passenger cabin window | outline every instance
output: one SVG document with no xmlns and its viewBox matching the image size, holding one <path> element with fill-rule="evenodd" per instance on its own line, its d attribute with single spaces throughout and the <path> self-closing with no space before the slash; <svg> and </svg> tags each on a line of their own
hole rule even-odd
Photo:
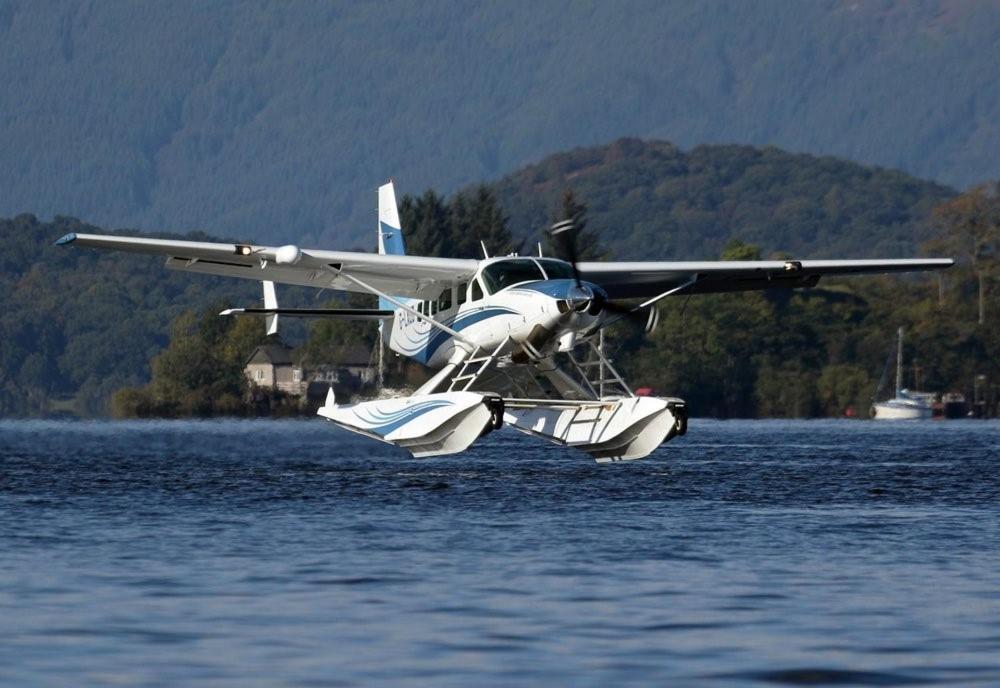
<svg viewBox="0 0 1000 688">
<path fill-rule="evenodd" d="M 468 300 L 467 295 L 468 287 L 468 283 L 460 283 L 457 288 L 457 305 L 460 306 Z"/>
<path fill-rule="evenodd" d="M 546 274 L 547 279 L 574 279 L 573 269 L 568 263 L 561 261 L 549 259 L 539 259 L 538 262 Z"/>
<path fill-rule="evenodd" d="M 450 286 L 439 295 L 437 308 L 438 312 L 446 310 L 450 308 L 452 304 L 452 291 Z"/>
<path fill-rule="evenodd" d="M 504 260 L 493 263 L 485 267 L 481 274 L 487 292 L 492 294 L 512 285 L 545 279 L 544 275 L 533 259 L 518 259 L 516 260 Z"/>
<path fill-rule="evenodd" d="M 482 299 L 484 295 L 482 288 L 478 279 L 476 279 L 471 282 L 471 293 L 470 300 L 474 301 Z"/>
</svg>

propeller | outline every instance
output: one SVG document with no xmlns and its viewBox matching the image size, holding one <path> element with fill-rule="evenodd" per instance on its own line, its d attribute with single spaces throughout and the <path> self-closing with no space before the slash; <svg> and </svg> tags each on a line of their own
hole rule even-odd
<svg viewBox="0 0 1000 688">
<path fill-rule="evenodd" d="M 576 228 L 575 221 L 571 218 L 554 223 L 550 228 L 549 233 L 558 250 L 570 264 L 573 272 L 577 288 L 582 288 L 582 282 L 577 265 L 576 236 Z"/>
<path fill-rule="evenodd" d="M 659 311 L 655 305 L 629 307 L 609 302 L 604 305 L 604 310 L 616 313 L 616 317 L 608 318 L 601 322 L 595 331 L 602 329 L 622 320 L 626 319 L 641 325 L 646 333 L 652 333 L 659 323 Z"/>
<path fill-rule="evenodd" d="M 589 300 L 586 310 L 590 315 L 599 315 L 602 311 L 609 314 L 613 313 L 617 317 L 605 318 L 590 333 L 594 333 L 620 320 L 627 319 L 642 326 L 646 333 L 653 332 L 659 321 L 659 314 L 656 306 L 626 306 L 607 301 L 600 292 L 595 292 L 585 285 L 580 276 L 576 243 L 578 234 L 575 221 L 571 218 L 554 223 L 548 231 L 558 251 L 570 265 L 574 275 L 576 295 L 586 294 Z M 567 300 L 579 302 L 579 298 Z"/>
</svg>

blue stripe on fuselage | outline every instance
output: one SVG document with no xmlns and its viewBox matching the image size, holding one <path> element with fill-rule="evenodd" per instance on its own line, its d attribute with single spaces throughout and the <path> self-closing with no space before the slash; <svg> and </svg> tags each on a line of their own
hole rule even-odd
<svg viewBox="0 0 1000 688">
<path fill-rule="evenodd" d="M 444 323 L 456 331 L 460 331 L 472 325 L 487 319 L 507 314 L 518 315 L 517 311 L 502 307 L 487 307 L 480 310 L 459 314 L 453 321 Z M 426 364 L 436 352 L 452 335 L 442 330 L 436 329 L 434 334 L 430 338 L 425 348 L 409 356 L 418 362 Z"/>
</svg>

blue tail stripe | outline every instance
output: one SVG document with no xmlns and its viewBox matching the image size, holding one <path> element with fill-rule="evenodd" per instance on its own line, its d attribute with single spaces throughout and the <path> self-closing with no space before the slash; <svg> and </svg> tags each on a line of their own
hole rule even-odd
<svg viewBox="0 0 1000 688">
<path fill-rule="evenodd" d="M 393 227 L 379 220 L 379 231 L 382 237 L 382 245 L 385 255 L 405 255 L 405 245 L 401 228 Z M 385 310 L 395 310 L 399 307 L 389 300 L 379 297 L 379 308 Z M 396 297 L 397 301 L 401 297 Z"/>
</svg>

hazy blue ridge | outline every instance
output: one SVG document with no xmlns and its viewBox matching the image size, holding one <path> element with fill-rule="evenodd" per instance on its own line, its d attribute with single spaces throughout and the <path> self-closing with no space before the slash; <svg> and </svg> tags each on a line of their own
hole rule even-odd
<svg viewBox="0 0 1000 688">
<path fill-rule="evenodd" d="M 366 245 L 374 223 L 375 187 L 392 175 L 405 193 L 431 187 L 448 192 L 474 180 L 498 178 L 551 153 L 628 136 L 671 140 L 686 150 L 705 143 L 773 144 L 792 151 L 838 156 L 897 169 L 959 187 L 999 175 L 1000 128 L 1000 5 L 990 2 L 706 2 L 386 3 L 316 4 L 177 1 L 144 4 L 0 0 L 0 216 L 70 214 L 104 226 L 154 230 L 170 227 L 277 242 L 292 241 L 343 247 Z"/>
</svg>

